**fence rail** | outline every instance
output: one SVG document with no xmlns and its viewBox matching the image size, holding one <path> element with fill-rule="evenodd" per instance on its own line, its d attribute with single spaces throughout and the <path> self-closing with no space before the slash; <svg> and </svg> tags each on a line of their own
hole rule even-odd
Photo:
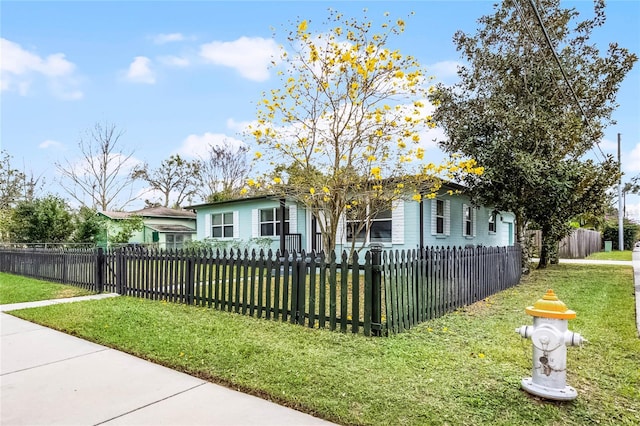
<svg viewBox="0 0 640 426">
<path fill-rule="evenodd" d="M 263 318 L 285 321 L 313 328 L 320 328 L 373 335 L 402 332 L 419 323 L 443 314 L 463 305 L 472 303 L 519 282 L 520 276 L 520 248 L 480 248 L 435 248 L 402 252 L 368 251 L 361 259 L 356 252 L 350 262 L 345 252 L 338 260 L 334 254 L 329 259 L 322 254 L 299 252 L 266 252 L 195 250 L 163 251 L 155 249 L 127 248 L 104 251 L 100 249 L 0 249 L 0 271 L 74 285 L 98 292 L 115 292 L 124 295 L 202 306 Z"/>
</svg>

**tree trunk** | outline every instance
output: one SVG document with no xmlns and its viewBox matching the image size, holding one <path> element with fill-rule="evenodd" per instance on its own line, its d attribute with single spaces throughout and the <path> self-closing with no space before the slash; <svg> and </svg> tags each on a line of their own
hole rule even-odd
<svg viewBox="0 0 640 426">
<path fill-rule="evenodd" d="M 520 247 L 522 256 L 521 257 L 521 266 L 523 274 L 528 274 L 530 271 L 530 244 L 527 238 L 526 233 L 526 224 L 523 217 L 522 213 L 516 213 L 516 241 Z"/>
<path fill-rule="evenodd" d="M 542 239 L 542 244 L 539 263 L 537 269 L 542 269 L 546 268 L 550 264 L 558 264 L 558 243 L 556 239 L 552 236 L 550 230 L 543 227 L 541 241 Z"/>
</svg>

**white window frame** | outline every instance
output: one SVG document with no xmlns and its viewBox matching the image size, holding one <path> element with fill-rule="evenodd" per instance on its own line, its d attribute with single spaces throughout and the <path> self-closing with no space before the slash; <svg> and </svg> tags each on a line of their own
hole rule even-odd
<svg viewBox="0 0 640 426">
<path fill-rule="evenodd" d="M 463 204 L 462 215 L 462 229 L 464 237 L 471 238 L 476 236 L 476 210 L 472 205 Z"/>
<path fill-rule="evenodd" d="M 436 200 L 436 235 L 445 235 L 445 204 L 444 200 Z"/>
<path fill-rule="evenodd" d="M 371 242 L 382 243 L 393 243 L 393 221 L 394 223 L 393 206 L 387 210 L 385 210 L 380 213 L 388 213 L 388 217 L 375 217 L 371 219 L 371 223 L 368 230 L 365 228 L 360 231 L 366 233 L 363 238 L 356 238 L 355 242 L 359 243 L 370 244 Z M 385 238 L 381 240 L 371 241 L 371 228 L 375 222 L 389 222 L 391 234 L 388 238 Z M 345 222 L 346 229 L 345 236 L 346 242 L 352 243 L 352 239 L 349 235 L 350 223 L 353 222 L 360 222 L 360 220 L 352 220 L 346 219 Z M 367 205 L 367 214 L 369 214 L 370 207 L 371 206 Z"/>
<path fill-rule="evenodd" d="M 497 231 L 497 213 L 495 212 L 490 212 L 488 222 L 488 232 L 491 234 L 495 234 Z"/>
<path fill-rule="evenodd" d="M 445 200 L 431 199 L 431 234 L 439 238 L 445 237 L 450 235 L 450 200 L 446 199 Z M 443 232 L 438 234 L 437 224 L 437 220 L 439 217 L 443 217 Z M 442 202 L 443 208 L 443 215 L 441 216 L 437 214 L 437 210 L 438 202 Z"/>
<path fill-rule="evenodd" d="M 220 239 L 231 239 L 235 237 L 237 232 L 236 229 L 236 212 L 226 211 L 228 212 L 213 213 L 209 216 L 211 217 L 210 236 L 213 238 Z M 221 216 L 222 220 L 221 224 L 215 224 L 215 216 Z M 231 236 L 225 236 L 225 228 L 231 227 Z M 221 230 L 221 236 L 215 236 L 214 229 L 218 229 L 217 228 Z M 225 218 L 229 216 L 227 215 L 231 215 L 231 223 L 227 223 Z"/>
<path fill-rule="evenodd" d="M 177 250 L 183 248 L 185 243 L 191 241 L 191 237 L 189 234 L 177 233 L 166 233 L 165 236 L 165 249 L 173 249 Z M 169 244 L 169 238 L 174 240 Z M 177 241 L 179 239 L 182 241 Z M 179 243 L 179 248 L 178 246 Z"/>
<path fill-rule="evenodd" d="M 280 222 L 278 216 L 280 211 L 280 207 L 274 207 L 272 208 L 264 208 L 258 209 L 258 235 L 261 237 L 276 237 L 280 235 Z M 285 208 L 285 235 L 290 234 L 291 232 L 291 218 L 290 209 Z M 262 220 L 262 211 L 272 211 L 273 215 L 273 220 L 269 220 L 265 221 Z M 263 234 L 263 225 L 273 224 L 273 234 Z M 288 226 L 288 230 L 286 229 Z"/>
</svg>

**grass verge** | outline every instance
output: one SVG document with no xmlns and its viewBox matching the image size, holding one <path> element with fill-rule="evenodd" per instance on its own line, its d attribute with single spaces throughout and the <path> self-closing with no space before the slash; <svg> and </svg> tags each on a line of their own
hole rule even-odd
<svg viewBox="0 0 640 426">
<path fill-rule="evenodd" d="M 636 335 L 632 268 L 602 265 L 558 265 L 545 270 L 534 271 L 518 286 L 436 320 L 429 321 L 404 334 L 387 338 L 374 338 L 306 328 L 276 321 L 261 320 L 209 309 L 125 297 L 15 311 L 11 314 L 103 344 L 196 376 L 269 399 L 344 425 L 573 425 L 596 424 L 637 425 L 640 420 L 640 341 Z M 531 343 L 514 333 L 515 327 L 532 323 L 523 309 L 541 297 L 548 288 L 553 288 L 562 301 L 579 314 L 569 322 L 570 329 L 581 333 L 590 342 L 582 348 L 568 347 L 568 384 L 578 389 L 579 397 L 570 403 L 547 402 L 520 390 L 520 379 L 531 374 Z"/>
<path fill-rule="evenodd" d="M 593 253 L 586 258 L 592 260 L 607 260 L 628 261 L 632 261 L 632 251 L 627 250 L 625 251 L 619 251 L 601 252 Z"/>
<path fill-rule="evenodd" d="M 72 297 L 88 295 L 94 293 L 77 287 L 47 282 L 19 276 L 4 273 L 0 273 L 0 304 L 7 304 Z"/>
</svg>

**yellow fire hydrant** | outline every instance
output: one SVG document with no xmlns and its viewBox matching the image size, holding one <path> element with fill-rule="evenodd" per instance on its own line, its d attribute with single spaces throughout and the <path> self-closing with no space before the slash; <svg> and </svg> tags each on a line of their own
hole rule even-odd
<svg viewBox="0 0 640 426">
<path fill-rule="evenodd" d="M 577 396 L 577 392 L 573 387 L 566 385 L 566 346 L 578 346 L 587 341 L 580 334 L 568 331 L 568 320 L 576 317 L 576 313 L 570 309 L 555 295 L 554 291 L 550 289 L 541 299 L 525 309 L 526 313 L 533 316 L 533 326 L 522 326 L 514 330 L 524 338 L 531 338 L 533 346 L 533 359 L 532 376 L 522 379 L 521 384 L 523 389 L 530 393 L 547 399 L 558 400 L 574 400 Z"/>
</svg>

